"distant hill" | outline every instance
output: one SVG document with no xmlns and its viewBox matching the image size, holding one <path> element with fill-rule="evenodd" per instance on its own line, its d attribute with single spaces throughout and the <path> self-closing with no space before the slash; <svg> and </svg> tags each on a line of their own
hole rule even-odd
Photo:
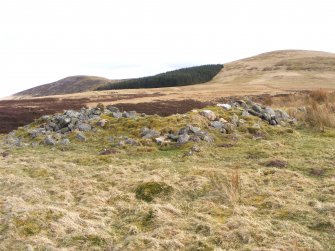
<svg viewBox="0 0 335 251">
<path fill-rule="evenodd" d="M 35 97 L 55 95 L 76 93 L 94 90 L 100 86 L 104 85 L 108 83 L 115 82 L 106 78 L 91 76 L 71 76 L 66 78 L 65 78 L 52 83 L 42 85 L 14 94 L 14 96 L 28 96 Z"/>
<path fill-rule="evenodd" d="M 161 88 L 143 89 L 132 89 L 116 90 L 113 99 L 120 99 L 124 103 L 133 103 L 150 102 L 157 99 L 158 94 L 160 100 L 180 100 L 191 99 L 203 101 L 208 101 L 222 97 L 246 95 L 274 94 L 285 93 L 300 90 L 310 90 L 322 88 L 329 89 L 335 89 L 335 54 L 331 53 L 316 51 L 294 50 L 280 50 L 266 53 L 224 64 L 224 67 L 210 80 L 205 83 Z M 30 96 L 45 96 L 61 94 L 66 94 L 64 98 L 80 99 L 85 98 L 93 100 L 88 104 L 100 102 L 111 97 L 111 93 L 102 91 L 91 91 L 107 84 L 124 87 L 121 83 L 130 83 L 137 84 L 134 79 L 113 84 L 112 81 L 104 78 L 80 76 L 67 78 L 48 85 L 36 87 L 26 91 L 21 92 L 9 98 L 10 99 L 26 98 Z M 148 80 L 148 78 L 142 78 L 141 80 Z M 83 92 L 78 94 L 72 93 Z"/>
<path fill-rule="evenodd" d="M 210 81 L 216 75 L 221 71 L 224 66 L 221 64 L 214 65 L 207 65 L 199 66 L 184 68 L 159 74 L 152 76 L 134 79 L 125 80 L 117 83 L 110 83 L 104 86 L 97 87 L 97 90 L 126 89 L 133 89 L 150 88 L 171 87 L 191 85 L 204 83 Z"/>
</svg>

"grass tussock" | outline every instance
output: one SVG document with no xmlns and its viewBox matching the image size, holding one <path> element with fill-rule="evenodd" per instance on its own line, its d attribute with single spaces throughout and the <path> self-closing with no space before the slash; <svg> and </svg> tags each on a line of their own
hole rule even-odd
<svg viewBox="0 0 335 251">
<path fill-rule="evenodd" d="M 297 94 L 274 98 L 272 100 L 273 105 L 278 106 L 286 107 L 290 115 L 305 123 L 310 126 L 318 129 L 324 131 L 326 127 L 335 128 L 335 92 L 328 91 L 324 89 L 318 89 L 305 94 Z"/>
</svg>

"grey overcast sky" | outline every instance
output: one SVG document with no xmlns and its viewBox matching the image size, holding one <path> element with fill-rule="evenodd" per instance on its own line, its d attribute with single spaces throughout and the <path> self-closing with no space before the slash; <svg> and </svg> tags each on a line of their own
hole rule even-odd
<svg viewBox="0 0 335 251">
<path fill-rule="evenodd" d="M 0 67 L 1 71 L 0 96 L 5 96 L 35 86 L 52 82 L 71 75 L 94 75 L 113 79 L 135 77 L 153 74 L 182 67 L 212 63 L 224 63 L 272 50 L 291 49 L 317 50 L 335 52 L 335 0 L 328 0 L 220 0 L 121 0 L 0 0 Z"/>
</svg>

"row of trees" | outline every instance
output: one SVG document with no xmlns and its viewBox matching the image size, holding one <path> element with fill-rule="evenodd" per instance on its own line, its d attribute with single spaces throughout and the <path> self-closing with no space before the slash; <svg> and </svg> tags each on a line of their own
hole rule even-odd
<svg viewBox="0 0 335 251">
<path fill-rule="evenodd" d="M 220 64 L 214 65 L 207 65 L 185 68 L 164 73 L 152 76 L 135 79 L 130 79 L 115 83 L 108 83 L 107 85 L 99 87 L 97 90 L 127 89 L 150 88 L 170 87 L 179 86 L 190 85 L 208 82 L 215 76 L 219 73 L 224 66 Z"/>
</svg>

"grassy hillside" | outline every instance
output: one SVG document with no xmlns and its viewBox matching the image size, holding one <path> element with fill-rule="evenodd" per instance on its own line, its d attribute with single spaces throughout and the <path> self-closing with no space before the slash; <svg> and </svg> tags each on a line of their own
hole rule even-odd
<svg viewBox="0 0 335 251">
<path fill-rule="evenodd" d="M 73 77 L 68 77 L 57 81 L 52 83 L 39 86 L 20 92 L 13 96 L 22 96 L 37 97 L 54 95 L 67 94 L 83 92 L 93 90 L 100 86 L 112 81 L 105 78 L 90 76 L 71 76 Z"/>
<path fill-rule="evenodd" d="M 105 122 L 104 128 L 94 125 L 95 129 L 85 133 L 86 141 L 82 142 L 76 138 L 76 131 L 67 136 L 72 142 L 68 145 L 46 146 L 40 136 L 32 139 L 27 130 L 22 128 L 15 133 L 24 140 L 22 147 L 10 147 L 2 142 L 0 146 L 0 190 L 0 250 L 48 249 L 93 250 L 293 250 L 332 250 L 335 245 L 334 145 L 335 139 L 335 128 L 324 127 L 322 131 L 313 127 L 310 119 L 296 125 L 284 124 L 273 126 L 255 116 L 243 116 L 243 110 L 238 107 L 227 111 L 219 107 L 206 107 L 215 113 L 217 121 L 234 121 L 237 117 L 244 120 L 234 131 L 224 134 L 209 126 L 211 122 L 198 111 L 193 111 L 183 115 L 173 115 L 168 117 L 148 116 L 133 118 L 115 118 L 103 115 Z M 168 144 L 157 145 L 153 140 L 141 138 L 141 128 L 150 127 L 162 133 L 170 133 L 191 124 L 209 132 L 214 141 L 196 143 L 191 141 L 182 145 Z M 119 143 L 127 139 L 134 139 L 137 144 Z M 39 120 L 30 127 L 39 128 L 44 120 Z M 278 105 L 286 100 L 278 100 L 273 101 Z M 301 102 L 292 98 L 289 103 Z M 327 103 L 330 112 L 332 106 Z M 322 99 L 320 105 L 325 105 Z"/>
<path fill-rule="evenodd" d="M 97 100 L 100 97 L 102 103 L 108 96 L 117 99 L 118 96 L 131 95 L 139 95 L 139 98 L 122 99 L 121 103 L 138 103 L 156 101 L 159 94 L 159 99 L 164 101 L 173 100 L 195 99 L 202 101 L 208 101 L 224 97 L 235 96 L 269 94 L 276 94 L 292 92 L 299 90 L 313 90 L 321 88 L 330 89 L 335 89 L 335 72 L 333 68 L 335 58 L 335 54 L 315 51 L 284 50 L 286 51 L 276 51 L 262 54 L 249 58 L 243 59 L 225 64 L 225 67 L 210 81 L 203 84 L 160 88 L 144 89 L 133 89 L 106 91 L 80 93 L 63 95 L 63 98 L 81 99 L 84 98 Z M 143 98 L 143 95 L 154 95 L 151 97 Z M 96 101 L 87 104 L 89 105 L 96 105 Z M 22 96 L 17 96 L 13 98 L 22 98 Z"/>
<path fill-rule="evenodd" d="M 210 81 L 223 67 L 223 65 L 207 65 L 185 68 L 172 71 L 148 77 L 127 80 L 116 83 L 111 83 L 104 86 L 98 87 L 97 90 L 125 89 L 155 88 L 167 87 L 182 86 L 204 83 Z"/>
</svg>

